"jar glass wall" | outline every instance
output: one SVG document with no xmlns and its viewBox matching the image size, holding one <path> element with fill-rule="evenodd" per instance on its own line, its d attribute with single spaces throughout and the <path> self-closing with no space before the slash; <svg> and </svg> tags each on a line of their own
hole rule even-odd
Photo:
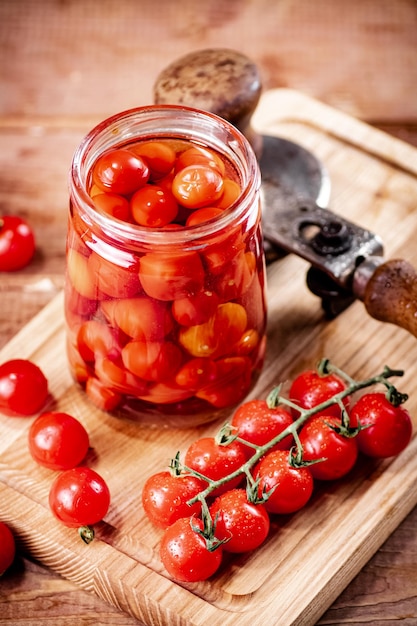
<svg viewBox="0 0 417 626">
<path fill-rule="evenodd" d="M 166 105 L 144 107 L 124 112 L 102 122 L 88 134 L 74 155 L 70 178 L 70 207 L 68 227 L 65 302 L 68 359 L 72 374 L 99 408 L 146 424 L 187 427 L 216 419 L 245 399 L 259 375 L 264 358 L 266 317 L 265 272 L 260 221 L 260 175 L 257 161 L 247 140 L 231 124 L 209 113 L 184 107 Z M 133 156 L 145 164 L 145 172 L 137 170 L 134 189 L 126 173 Z M 214 174 L 202 182 L 207 154 Z M 117 161 L 121 157 L 119 150 L 130 155 L 128 167 Z M 157 149 L 173 156 L 173 160 L 155 157 Z"/>
</svg>

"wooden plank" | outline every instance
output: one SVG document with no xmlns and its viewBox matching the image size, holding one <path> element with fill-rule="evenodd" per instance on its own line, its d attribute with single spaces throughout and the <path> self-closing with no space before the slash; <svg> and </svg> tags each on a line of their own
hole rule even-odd
<svg viewBox="0 0 417 626">
<path fill-rule="evenodd" d="M 149 525 L 139 505 L 141 486 L 148 475 L 164 467 L 177 450 L 183 451 L 199 432 L 215 432 L 217 424 L 194 430 L 149 430 L 104 414 L 90 405 L 79 388 L 71 381 L 66 363 L 61 293 L 0 352 L 0 361 L 16 356 L 34 359 L 43 369 L 51 384 L 51 406 L 73 413 L 85 424 L 91 436 L 92 450 L 86 461 L 107 479 L 112 493 L 112 506 L 104 522 L 97 527 L 97 539 L 88 547 L 52 518 L 46 502 L 53 473 L 35 465 L 27 453 L 27 433 L 31 420 L 0 417 L 0 484 L 2 501 L 7 504 L 0 514 L 13 527 L 26 550 L 46 565 L 148 624 L 200 626 L 210 621 L 216 624 L 265 624 L 312 625 L 417 502 L 417 438 L 397 459 L 380 462 L 364 462 L 345 480 L 319 489 L 306 509 L 289 519 L 274 519 L 273 530 L 267 542 L 254 554 L 230 558 L 212 580 L 190 586 L 174 584 L 166 577 L 156 554 L 161 533 Z M 415 245 L 417 186 L 414 149 L 305 96 L 289 90 L 277 90 L 264 95 L 254 121 L 258 130 L 288 137 L 315 151 L 324 161 L 332 180 L 332 208 L 379 233 L 386 243 L 387 256 L 400 255 L 417 264 Z M 410 394 L 409 409 L 416 416 L 417 398 L 415 362 L 416 340 L 400 329 L 371 320 L 359 301 L 332 322 L 324 320 L 318 299 L 307 290 L 304 279 L 307 264 L 290 254 L 268 269 L 269 324 L 267 357 L 264 371 L 252 396 L 264 396 L 276 382 L 287 379 L 325 355 L 359 379 L 377 373 L 385 363 L 406 370 L 400 389 Z M 44 538 L 50 537 L 55 549 Z"/>
</svg>

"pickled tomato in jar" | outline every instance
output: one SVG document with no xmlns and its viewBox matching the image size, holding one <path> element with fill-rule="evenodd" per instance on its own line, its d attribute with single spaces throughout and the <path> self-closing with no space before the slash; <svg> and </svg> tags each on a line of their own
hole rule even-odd
<svg viewBox="0 0 417 626">
<path fill-rule="evenodd" d="M 246 139 L 226 121 L 201 111 L 173 106 L 152 106 L 121 113 L 93 129 L 76 152 L 71 171 L 65 297 L 68 360 L 72 375 L 97 408 L 147 424 L 188 427 L 216 419 L 244 400 L 258 378 L 264 360 L 266 315 L 265 280 L 259 201 L 260 176 L 256 160 Z"/>
</svg>

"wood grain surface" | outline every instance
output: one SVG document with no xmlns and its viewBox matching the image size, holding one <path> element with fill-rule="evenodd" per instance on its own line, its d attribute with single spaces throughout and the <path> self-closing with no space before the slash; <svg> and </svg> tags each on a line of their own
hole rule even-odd
<svg viewBox="0 0 417 626">
<path fill-rule="evenodd" d="M 108 0 L 66 1 L 4 0 L 0 4 L 0 212 L 24 215 L 33 223 L 39 244 L 33 264 L 17 275 L 0 275 L 0 347 L 4 345 L 62 289 L 67 205 L 66 177 L 72 153 L 87 130 L 101 119 L 117 111 L 152 101 L 152 87 L 157 73 L 178 56 L 203 47 L 232 47 L 249 55 L 260 66 L 265 90 L 285 86 L 305 93 L 417 145 L 417 77 L 416 54 L 417 6 L 412 0 L 382 1 L 373 0 L 335 1 L 283 0 L 273 3 L 267 0 L 192 2 Z M 415 624 L 417 620 L 417 513 L 415 508 L 321 618 L 318 624 Z M 14 566 L 0 582 L 0 624 L 139 624 L 135 619 L 19 553 Z M 412 232 L 417 226 L 410 206 L 404 214 L 401 207 L 408 206 L 407 194 L 392 183 L 374 193 L 396 198 L 397 221 Z M 316 323 L 299 317 L 295 319 L 309 341 L 317 341 Z M 354 185 L 361 187 L 365 175 L 350 171 L 352 180 L 338 200 L 345 201 Z M 384 338 L 376 342 L 370 361 L 379 366 L 384 350 Z M 404 360 L 413 362 L 413 347 L 399 335 L 398 344 L 403 346 Z M 388 229 L 388 249 L 394 248 L 398 230 Z M 333 346 L 338 355 L 346 353 L 342 340 Z M 379 228 L 377 210 L 371 221 Z"/>
</svg>

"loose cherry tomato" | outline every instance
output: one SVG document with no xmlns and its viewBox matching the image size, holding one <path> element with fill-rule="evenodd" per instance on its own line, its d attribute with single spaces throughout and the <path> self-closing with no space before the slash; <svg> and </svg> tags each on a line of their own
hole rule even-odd
<svg viewBox="0 0 417 626">
<path fill-rule="evenodd" d="M 184 457 L 184 464 L 188 467 L 198 472 L 204 476 L 214 481 L 220 480 L 241 467 L 246 461 L 246 455 L 244 445 L 236 441 L 226 445 L 218 443 L 214 437 L 203 437 L 191 443 Z M 214 497 L 238 486 L 242 480 L 242 474 L 235 478 L 216 488 L 211 494 Z"/>
<path fill-rule="evenodd" d="M 162 528 L 166 528 L 172 524 L 178 519 L 189 516 L 198 516 L 201 511 L 201 503 L 198 501 L 190 506 L 186 503 L 190 500 L 205 488 L 205 483 L 194 476 L 188 475 L 181 475 L 177 476 L 168 471 L 163 471 L 149 477 L 145 483 L 142 492 L 142 502 L 143 508 L 147 516 L 154 525 Z"/>
<path fill-rule="evenodd" d="M 170 253 L 154 252 L 145 254 L 140 260 L 140 266 L 139 275 L 142 286 L 147 295 L 158 300 L 168 301 L 188 297 L 203 290 L 205 274 L 199 254 L 193 251 L 186 252 L 174 252 Z"/>
<path fill-rule="evenodd" d="M 49 412 L 40 415 L 35 419 L 30 428 L 28 437 L 29 443 L 29 450 L 34 460 L 39 464 L 52 470 L 66 470 L 77 466 L 86 456 L 89 446 L 89 436 L 83 425 L 72 415 L 62 412 Z"/>
<path fill-rule="evenodd" d="M 94 195 L 93 199 L 94 205 L 96 209 L 117 219 L 126 222 L 132 222 L 132 218 L 129 201 L 123 196 L 112 193 L 101 193 Z"/>
<path fill-rule="evenodd" d="M 289 393 L 289 398 L 301 407 L 308 410 L 330 399 L 338 393 L 346 389 L 346 383 L 339 377 L 335 374 L 320 375 L 316 370 L 308 370 L 299 374 L 292 382 Z M 337 404 L 333 404 L 319 413 L 322 415 L 332 415 L 340 417 L 340 408 Z M 343 401 L 345 407 L 349 407 L 349 400 L 347 396 Z M 297 411 L 293 411 L 294 417 L 299 417 Z"/>
<path fill-rule="evenodd" d="M 219 200 L 223 193 L 223 180 L 222 176 L 217 169 L 204 165 L 195 164 L 181 169 L 175 176 L 172 183 L 172 191 L 179 204 L 191 209 L 199 208 L 210 205 Z"/>
<path fill-rule="evenodd" d="M 0 365 L 0 411 L 11 416 L 29 416 L 35 414 L 43 408 L 46 402 L 48 395 L 48 382 L 45 376 L 39 367 L 29 360 L 23 359 L 13 359 Z"/>
<path fill-rule="evenodd" d="M 55 517 L 68 527 L 90 526 L 102 520 L 108 511 L 110 503 L 110 491 L 103 478 L 91 468 L 80 466 L 63 472 L 56 477 L 51 486 L 49 494 L 49 505 Z"/>
<path fill-rule="evenodd" d="M 150 170 L 150 179 L 153 181 L 158 180 L 167 175 L 172 169 L 174 165 L 176 157 L 176 154 L 172 147 L 156 140 L 144 142 L 131 147 L 130 149 L 134 154 L 143 158 Z"/>
<path fill-rule="evenodd" d="M 131 194 L 144 185 L 149 180 L 149 169 L 143 159 L 137 156 L 127 149 L 113 149 L 102 154 L 93 166 L 92 175 L 94 184 L 104 191 L 126 196 Z"/>
<path fill-rule="evenodd" d="M 8 525 L 7 526 L 4 522 L 0 522 L 0 576 L 11 566 L 14 560 L 16 551 L 15 542 L 14 536 Z"/>
<path fill-rule="evenodd" d="M 396 407 L 391 404 L 383 393 L 369 393 L 362 396 L 352 407 L 350 415 L 350 424 L 353 428 L 359 425 L 367 427 L 360 431 L 357 437 L 357 443 L 360 451 L 370 457 L 385 458 L 397 455 L 405 449 L 411 439 L 413 427 L 410 415 L 404 407 L 400 406 Z"/>
<path fill-rule="evenodd" d="M 256 466 L 253 473 L 254 479 L 259 480 L 258 495 L 260 498 L 263 493 L 271 493 L 264 504 L 265 508 L 269 513 L 278 514 L 289 514 L 299 510 L 307 504 L 313 492 L 314 482 L 310 469 L 307 467 L 297 467 L 291 464 L 289 460 L 289 452 L 285 450 L 273 450 L 265 455 Z"/>
<path fill-rule="evenodd" d="M 210 507 L 210 514 L 213 520 L 216 520 L 215 535 L 218 540 L 229 539 L 223 546 L 224 551 L 235 553 L 242 553 L 256 549 L 264 542 L 268 535 L 270 527 L 270 520 L 265 507 L 261 504 L 255 504 L 248 502 L 246 489 L 233 489 L 217 497 Z"/>
<path fill-rule="evenodd" d="M 255 399 L 244 403 L 236 410 L 232 418 L 231 424 L 237 431 L 239 437 L 249 442 L 259 446 L 263 446 L 280 434 L 287 428 L 293 424 L 293 419 L 290 413 L 281 407 L 273 408 L 269 408 L 265 400 Z M 288 450 L 293 444 L 293 437 L 290 433 L 274 446 L 274 449 Z M 247 448 L 250 455 L 254 452 L 253 448 Z"/>
<path fill-rule="evenodd" d="M 217 571 L 221 564 L 223 552 L 221 544 L 212 551 L 208 550 L 205 538 L 192 529 L 191 524 L 202 529 L 202 520 L 186 517 L 178 520 L 166 529 L 162 538 L 160 546 L 160 558 L 169 575 L 176 580 L 186 582 L 195 582 L 208 579 Z"/>
<path fill-rule="evenodd" d="M 29 264 L 33 257 L 35 252 L 35 238 L 32 230 L 27 222 L 19 217 L 6 215 L 0 217 L 0 271 L 17 271 Z"/>
<path fill-rule="evenodd" d="M 153 228 L 160 228 L 166 226 L 175 219 L 178 211 L 178 205 L 176 200 L 172 193 L 167 189 L 153 184 L 147 184 L 134 193 L 131 199 L 131 209 L 134 220 L 140 225 Z"/>
<path fill-rule="evenodd" d="M 299 434 L 300 442 L 303 448 L 303 457 L 305 461 L 324 459 L 320 462 L 309 466 L 314 479 L 322 480 L 334 480 L 342 477 L 348 473 L 356 463 L 358 452 L 356 437 L 349 437 L 339 433 L 342 424 L 339 418 L 320 414 L 311 418 L 302 428 Z"/>
</svg>

